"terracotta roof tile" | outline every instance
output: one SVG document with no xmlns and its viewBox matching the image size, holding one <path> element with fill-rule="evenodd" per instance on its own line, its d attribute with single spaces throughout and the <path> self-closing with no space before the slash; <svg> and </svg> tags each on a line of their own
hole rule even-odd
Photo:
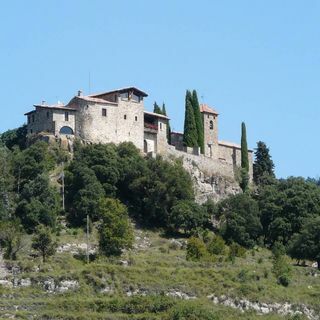
<svg viewBox="0 0 320 320">
<path fill-rule="evenodd" d="M 214 109 L 210 107 L 206 104 L 200 104 L 200 112 L 203 113 L 209 113 L 213 114 L 218 115 L 218 112 Z"/>
</svg>

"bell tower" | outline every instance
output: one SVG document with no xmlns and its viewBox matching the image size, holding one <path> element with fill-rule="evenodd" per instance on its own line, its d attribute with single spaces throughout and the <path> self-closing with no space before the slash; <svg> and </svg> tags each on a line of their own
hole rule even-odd
<svg viewBox="0 0 320 320">
<path fill-rule="evenodd" d="M 204 135 L 204 155 L 211 158 L 218 158 L 218 113 L 212 108 L 205 104 L 200 104 L 200 111 L 202 115 L 203 119 Z"/>
</svg>

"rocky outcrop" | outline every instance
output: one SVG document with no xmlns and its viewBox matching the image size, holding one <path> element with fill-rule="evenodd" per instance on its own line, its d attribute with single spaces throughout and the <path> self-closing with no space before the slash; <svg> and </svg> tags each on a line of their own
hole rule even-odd
<svg viewBox="0 0 320 320">
<path fill-rule="evenodd" d="M 272 313 L 281 314 L 279 315 L 288 316 L 303 315 L 312 320 L 319 320 L 320 318 L 315 311 L 303 304 L 299 305 L 294 305 L 287 302 L 283 303 L 271 303 L 253 302 L 246 299 L 234 298 L 228 297 L 224 295 L 220 296 L 211 295 L 207 297 L 215 304 L 219 304 L 236 309 L 243 311 L 241 312 L 252 310 L 256 311 L 258 314 L 262 315 Z"/>
</svg>

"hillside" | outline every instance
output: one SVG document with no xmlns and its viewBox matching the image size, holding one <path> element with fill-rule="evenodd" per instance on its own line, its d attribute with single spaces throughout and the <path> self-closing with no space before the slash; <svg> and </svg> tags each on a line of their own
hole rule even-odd
<svg viewBox="0 0 320 320">
<path fill-rule="evenodd" d="M 27 146 L 16 131 L 0 136 L 0 247 L 0 318 L 43 319 L 218 319 L 302 319 L 319 320 L 320 266 L 319 256 L 320 212 L 320 189 L 318 180 L 298 178 L 276 179 L 273 172 L 273 163 L 264 144 L 259 142 L 256 154 L 254 182 L 241 191 L 233 188 L 231 194 L 209 192 L 213 199 L 221 201 L 199 201 L 199 185 L 209 183 L 194 163 L 187 164 L 181 159 L 170 159 L 143 157 L 133 144 L 83 145 L 77 142 L 73 154 L 68 154 L 57 145 L 40 142 Z M 87 253 L 87 231 L 89 235 L 89 248 Z"/>
<path fill-rule="evenodd" d="M 26 247 L 17 262 L 7 264 L 10 268 L 5 280 L 1 280 L 1 293 L 0 312 L 1 318 L 34 319 L 232 319 L 318 319 L 319 310 L 320 273 L 313 268 L 293 266 L 292 282 L 288 288 L 279 286 L 271 270 L 272 264 L 270 251 L 263 249 L 249 250 L 244 258 L 237 258 L 233 264 L 226 257 L 218 256 L 213 261 L 195 262 L 186 260 L 185 239 L 175 239 L 161 236 L 158 232 L 136 229 L 134 250 L 125 252 L 121 257 L 108 259 L 100 258 L 86 265 L 84 259 L 86 237 L 82 231 L 64 229 L 58 237 L 59 245 L 58 252 L 47 264 L 42 264 L 40 258 L 30 258 L 29 253 L 30 248 Z M 91 236 L 91 248 L 98 244 Z M 298 315 L 301 311 L 305 316 Z"/>
</svg>

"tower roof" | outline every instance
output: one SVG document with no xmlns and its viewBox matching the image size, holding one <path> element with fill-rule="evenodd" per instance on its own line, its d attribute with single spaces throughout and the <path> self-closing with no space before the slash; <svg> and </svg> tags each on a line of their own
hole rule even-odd
<svg viewBox="0 0 320 320">
<path fill-rule="evenodd" d="M 206 104 L 200 104 L 200 112 L 203 113 L 208 113 L 216 115 L 218 115 L 218 112 L 214 109 L 210 107 Z"/>
</svg>

